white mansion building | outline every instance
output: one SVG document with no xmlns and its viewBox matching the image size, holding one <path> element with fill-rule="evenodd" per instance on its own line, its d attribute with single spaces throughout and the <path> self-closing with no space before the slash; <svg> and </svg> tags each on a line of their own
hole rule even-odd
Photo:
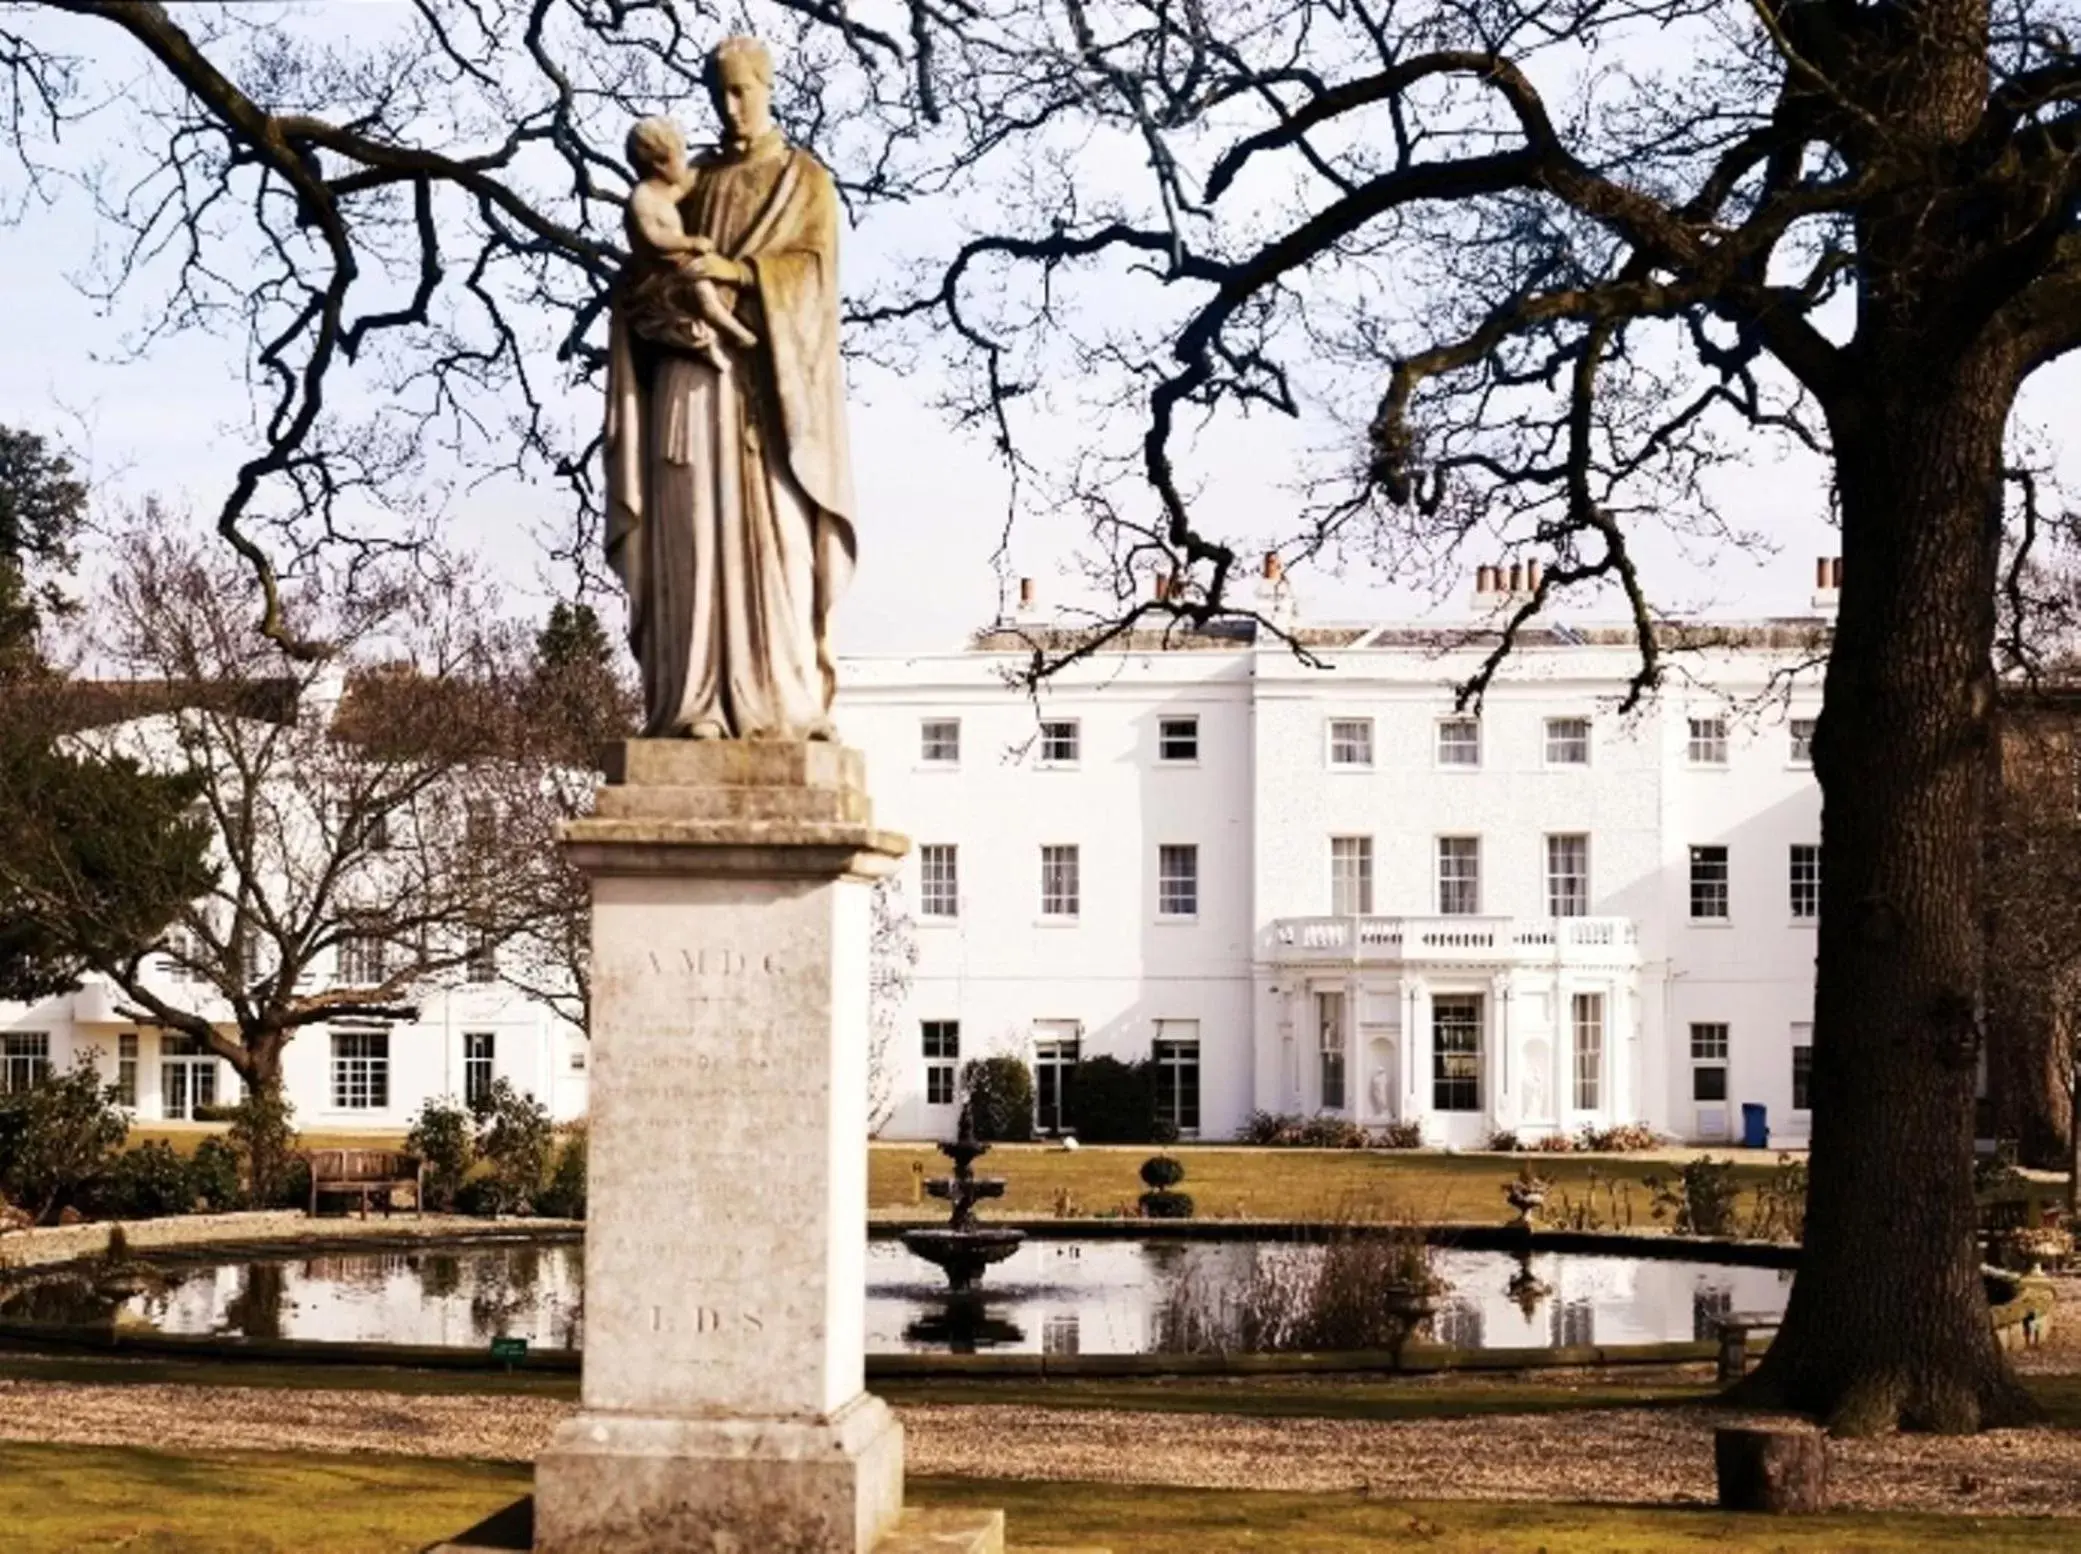
<svg viewBox="0 0 2081 1554">
<path fill-rule="evenodd" d="M 1639 1119 L 1685 1139 L 1737 1138 L 1742 1102 L 1764 1105 L 1774 1143 L 1803 1138 L 1818 884 L 1819 798 L 1806 751 L 1820 694 L 1816 649 L 1834 601 L 1824 587 L 1809 619 L 1669 628 L 1665 688 L 1630 713 L 1618 709 L 1639 657 L 1628 631 L 1545 622 L 1526 632 L 1475 715 L 1455 712 L 1453 694 L 1492 642 L 1479 620 L 1465 627 L 1312 626 L 1301 633 L 1319 666 L 1244 631 L 1137 638 L 1070 668 L 1034 699 L 1008 682 L 1044 623 L 1006 623 L 951 654 L 848 660 L 838 710 L 845 738 L 866 751 L 878 822 L 913 838 L 902 881 L 920 955 L 894 1046 L 891 1138 L 950 1134 L 959 1064 L 1007 1052 L 1034 1066 L 1041 1126 L 1061 1126 L 1063 1072 L 1083 1056 L 1155 1059 L 1164 1109 L 1188 1137 L 1231 1137 L 1254 1110 L 1418 1123 L 1429 1143 L 1475 1148 L 1502 1127 L 1526 1136 Z M 544 1010 L 496 986 L 464 987 L 425 1000 L 417 1024 L 304 1032 L 289 1048 L 286 1076 L 302 1127 L 400 1129 L 426 1098 L 508 1077 L 565 1117 L 584 1110 L 584 1040 Z M 98 986 L 31 1008 L 0 1006 L 0 1087 L 94 1046 L 148 1119 L 187 1116 L 198 1096 L 230 1097 L 229 1071 L 123 1019 L 110 989 Z"/>
</svg>

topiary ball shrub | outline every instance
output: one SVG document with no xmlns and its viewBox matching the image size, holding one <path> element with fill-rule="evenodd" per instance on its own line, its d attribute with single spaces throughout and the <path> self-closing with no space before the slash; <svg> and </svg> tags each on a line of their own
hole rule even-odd
<svg viewBox="0 0 2081 1554">
<path fill-rule="evenodd" d="M 1139 1170 L 1140 1178 L 1148 1188 L 1160 1191 L 1174 1186 L 1185 1178 L 1186 1170 L 1183 1162 L 1166 1155 L 1157 1155 L 1144 1161 Z"/>
<path fill-rule="evenodd" d="M 1189 1193 L 1171 1190 L 1157 1190 L 1143 1193 L 1138 1201 L 1145 1217 L 1156 1219 L 1188 1219 L 1194 1215 L 1194 1200 Z"/>
</svg>

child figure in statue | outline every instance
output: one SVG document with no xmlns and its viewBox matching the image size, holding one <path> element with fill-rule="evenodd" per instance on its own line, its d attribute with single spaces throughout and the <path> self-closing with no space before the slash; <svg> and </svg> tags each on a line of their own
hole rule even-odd
<svg viewBox="0 0 2081 1554">
<path fill-rule="evenodd" d="M 685 233 L 679 207 L 699 175 L 687 167 L 685 143 L 675 124 L 665 117 L 641 119 L 631 130 L 627 143 L 628 160 L 641 177 L 626 200 L 625 231 L 635 257 L 656 267 L 673 266 L 714 249 L 713 239 Z M 756 344 L 756 337 L 738 319 L 710 280 L 687 281 L 668 268 L 644 289 L 667 282 L 674 294 L 683 288 L 691 294 L 694 319 L 685 323 L 685 342 L 720 371 L 728 371 L 728 360 L 717 338 L 718 334 L 743 349 Z"/>
</svg>

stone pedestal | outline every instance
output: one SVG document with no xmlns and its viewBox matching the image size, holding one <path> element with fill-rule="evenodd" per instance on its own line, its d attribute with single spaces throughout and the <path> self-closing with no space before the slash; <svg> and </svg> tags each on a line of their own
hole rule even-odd
<svg viewBox="0 0 2081 1554">
<path fill-rule="evenodd" d="M 559 1430 L 536 1470 L 535 1547 L 544 1554 L 698 1550 L 703 1554 L 864 1554 L 899 1515 L 902 1496 L 901 1426 L 863 1387 L 870 882 L 893 869 L 908 843 L 873 827 L 860 753 L 831 744 L 635 741 L 615 749 L 596 815 L 567 828 L 566 846 L 593 889 L 589 1177 L 582 1412 Z"/>
</svg>

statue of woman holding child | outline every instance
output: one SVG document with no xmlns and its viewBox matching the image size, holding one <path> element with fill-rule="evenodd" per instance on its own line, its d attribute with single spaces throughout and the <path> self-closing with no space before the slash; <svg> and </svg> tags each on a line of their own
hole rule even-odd
<svg viewBox="0 0 2081 1554">
<path fill-rule="evenodd" d="M 631 259 L 613 297 L 606 431 L 607 557 L 628 592 L 631 642 L 643 674 L 647 737 L 830 739 L 834 674 L 828 618 L 854 567 L 853 495 L 838 344 L 837 196 L 830 174 L 811 154 L 789 145 L 771 118 L 772 61 L 756 39 L 730 37 L 709 56 L 707 84 L 724 132 L 721 145 L 687 166 L 684 140 L 669 119 L 644 119 L 628 137 L 638 181 L 627 206 Z"/>
</svg>

